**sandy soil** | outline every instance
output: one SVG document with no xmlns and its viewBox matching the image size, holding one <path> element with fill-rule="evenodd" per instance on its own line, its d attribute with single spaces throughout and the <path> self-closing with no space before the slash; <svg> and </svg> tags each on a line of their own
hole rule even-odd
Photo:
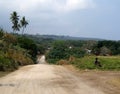
<svg viewBox="0 0 120 94">
<path fill-rule="evenodd" d="M 62 66 L 53 65 L 41 64 L 35 64 L 37 65 L 33 65 L 25 66 L 14 72 L 2 78 L 0 78 L 0 94 L 107 94 L 102 91 L 102 90 L 98 88 L 93 86 L 93 88 L 89 83 L 84 82 L 83 78 L 75 74 L 74 73 L 74 72 L 69 70 Z M 41 63 L 43 63 L 42 61 Z"/>
<path fill-rule="evenodd" d="M 65 65 L 67 66 L 63 66 L 68 69 L 76 75 L 78 75 L 76 76 L 82 80 L 82 81 L 86 83 L 92 87 L 98 88 L 98 89 L 102 91 L 106 94 L 120 94 L 120 71 L 107 71 L 91 70 L 79 70 L 74 67 L 70 65 Z"/>
</svg>

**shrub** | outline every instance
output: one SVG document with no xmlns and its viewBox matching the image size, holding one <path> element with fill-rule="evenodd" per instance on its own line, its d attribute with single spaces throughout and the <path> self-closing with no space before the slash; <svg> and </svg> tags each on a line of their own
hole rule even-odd
<svg viewBox="0 0 120 94">
<path fill-rule="evenodd" d="M 29 51 L 28 53 L 33 57 L 30 57 L 34 60 L 35 57 L 36 59 L 37 51 L 37 47 L 36 43 L 32 40 L 28 38 L 23 36 L 24 37 L 18 37 L 18 45 L 21 45 L 19 46 Z"/>
<path fill-rule="evenodd" d="M 68 44 L 67 46 L 67 43 L 64 41 L 55 41 L 53 45 L 53 48 L 49 50 L 49 51 L 46 55 L 46 59 L 51 59 L 49 60 L 50 62 L 52 58 L 52 60 L 55 59 L 54 61 L 58 61 L 62 59 L 63 59 L 66 60 L 64 59 L 68 60 L 70 56 L 77 57 L 78 58 L 79 56 L 79 58 L 84 56 L 85 52 L 85 51 L 78 47 L 76 47 L 70 48 Z"/>
<path fill-rule="evenodd" d="M 33 62 L 27 54 L 26 50 L 23 49 L 18 47 L 16 47 L 13 49 L 8 49 L 7 53 L 6 54 L 7 57 L 13 60 L 18 63 L 20 64 L 18 65 L 24 65 L 33 64 Z M 16 48 L 17 49 L 15 49 L 15 48 Z"/>
<path fill-rule="evenodd" d="M 13 61 L 15 60 L 12 60 L 4 56 L 4 54 L 0 55 L 0 71 L 7 71 L 11 70 L 9 71 L 17 69 L 18 68 L 18 64 Z"/>
<path fill-rule="evenodd" d="M 66 60 L 60 60 L 56 63 L 59 65 L 66 65 L 70 63 Z"/>
<path fill-rule="evenodd" d="M 32 59 L 30 59 L 35 57 L 33 56 L 35 56 L 37 52 L 35 52 L 36 50 L 36 45 L 33 41 L 26 38 L 25 40 L 24 37 L 20 38 L 20 40 L 18 42 L 20 41 L 20 43 L 17 43 L 17 37 L 14 35 L 8 33 L 4 33 L 4 31 L 0 29 L 0 71 L 5 71 L 14 70 L 18 68 L 20 64 L 21 65 L 25 65 L 32 64 L 34 63 Z M 22 48 L 23 47 L 25 48 Z"/>
<path fill-rule="evenodd" d="M 84 57 L 85 53 L 86 52 L 82 49 L 78 47 L 74 47 L 74 48 L 68 50 L 68 52 L 70 55 L 71 56 L 78 58 Z"/>
<path fill-rule="evenodd" d="M 57 64 L 55 63 L 60 60 L 57 59 L 47 59 L 47 62 L 50 64 Z"/>
<path fill-rule="evenodd" d="M 50 51 L 47 53 L 46 58 L 47 60 L 48 58 L 48 62 L 49 60 L 52 64 L 51 59 L 53 61 L 59 61 L 61 59 L 68 59 L 69 57 L 68 48 L 64 41 L 58 41 L 54 42 L 52 50 L 51 48 Z M 52 62 L 54 63 L 56 62 Z"/>
</svg>

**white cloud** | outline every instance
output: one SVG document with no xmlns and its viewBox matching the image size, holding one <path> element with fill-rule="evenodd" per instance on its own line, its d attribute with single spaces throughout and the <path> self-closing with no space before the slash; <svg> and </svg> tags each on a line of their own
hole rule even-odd
<svg viewBox="0 0 120 94">
<path fill-rule="evenodd" d="M 38 10 L 48 11 L 63 12 L 69 12 L 75 10 L 90 8 L 94 7 L 95 5 L 94 1 L 92 0 L 6 0 L 8 1 L 4 0 L 0 0 L 1 5 L 4 7 L 8 7 L 8 6 L 12 9 L 16 9 L 18 10 L 27 12 L 28 11 L 33 11 L 37 9 Z"/>
<path fill-rule="evenodd" d="M 56 1 L 56 5 L 55 8 L 56 6 L 56 11 L 69 11 L 81 9 L 91 8 L 95 5 L 94 4 L 92 0 L 66 0 L 66 3 L 62 5 L 61 5 L 57 2 Z"/>
</svg>

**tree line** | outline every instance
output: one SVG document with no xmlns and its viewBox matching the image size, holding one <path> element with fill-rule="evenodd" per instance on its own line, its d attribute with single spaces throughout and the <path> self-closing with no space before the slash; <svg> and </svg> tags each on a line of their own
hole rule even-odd
<svg viewBox="0 0 120 94">
<path fill-rule="evenodd" d="M 97 44 L 93 45 L 92 52 L 93 54 L 98 55 L 105 55 L 103 56 L 108 55 L 120 55 L 120 41 L 114 41 L 108 40 L 104 40 L 102 41 L 98 41 Z"/>
</svg>

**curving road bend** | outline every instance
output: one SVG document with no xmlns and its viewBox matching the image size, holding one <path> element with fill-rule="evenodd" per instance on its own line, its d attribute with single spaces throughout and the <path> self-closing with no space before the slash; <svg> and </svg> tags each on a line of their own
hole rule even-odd
<svg viewBox="0 0 120 94">
<path fill-rule="evenodd" d="M 40 59 L 39 63 L 41 64 L 31 65 L 25 66 L 14 72 L 2 78 L 0 78 L 0 94 L 104 94 L 104 93 L 96 88 L 94 88 L 90 86 L 84 82 L 78 77 L 72 73 L 72 72 L 61 66 L 53 65 L 43 64 L 45 60 L 44 61 L 45 57 L 44 56 Z"/>
</svg>

